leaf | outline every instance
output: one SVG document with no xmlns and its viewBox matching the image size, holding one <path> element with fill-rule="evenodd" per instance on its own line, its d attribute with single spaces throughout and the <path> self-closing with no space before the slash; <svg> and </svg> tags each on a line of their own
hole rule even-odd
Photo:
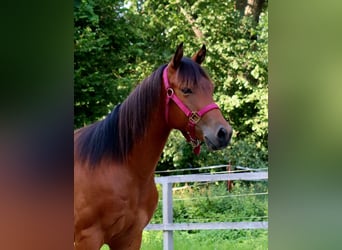
<svg viewBox="0 0 342 250">
<path fill-rule="evenodd" d="M 260 70 L 259 65 L 255 65 L 257 66 L 251 71 L 251 75 L 256 79 L 260 78 L 259 77 Z"/>
<path fill-rule="evenodd" d="M 233 60 L 231 64 L 230 65 L 234 70 L 235 68 L 235 70 L 239 68 L 239 65 L 236 60 Z"/>
</svg>

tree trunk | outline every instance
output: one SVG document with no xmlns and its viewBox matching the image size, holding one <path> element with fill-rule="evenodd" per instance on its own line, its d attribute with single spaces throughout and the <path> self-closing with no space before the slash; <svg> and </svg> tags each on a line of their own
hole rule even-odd
<svg viewBox="0 0 342 250">
<path fill-rule="evenodd" d="M 265 0 L 237 0 L 235 1 L 236 7 L 236 9 L 240 11 L 241 16 L 250 16 L 252 15 L 255 22 L 258 23 L 259 21 L 259 17 L 265 3 Z"/>
<path fill-rule="evenodd" d="M 190 24 L 192 29 L 196 36 L 196 37 L 200 39 L 203 38 L 203 34 L 199 28 L 194 25 L 195 21 L 190 14 L 187 13 L 186 10 L 181 7 L 180 8 L 181 13 L 185 16 L 185 17 Z"/>
</svg>

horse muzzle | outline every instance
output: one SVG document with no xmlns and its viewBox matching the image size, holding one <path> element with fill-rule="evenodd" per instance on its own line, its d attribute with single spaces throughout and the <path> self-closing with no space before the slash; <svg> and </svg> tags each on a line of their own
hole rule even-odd
<svg viewBox="0 0 342 250">
<path fill-rule="evenodd" d="M 233 131 L 231 127 L 230 126 L 226 127 L 222 126 L 219 126 L 216 130 L 205 133 L 205 130 L 203 136 L 205 142 L 207 146 L 210 151 L 219 150 L 224 148 L 227 147 L 231 139 Z"/>
</svg>

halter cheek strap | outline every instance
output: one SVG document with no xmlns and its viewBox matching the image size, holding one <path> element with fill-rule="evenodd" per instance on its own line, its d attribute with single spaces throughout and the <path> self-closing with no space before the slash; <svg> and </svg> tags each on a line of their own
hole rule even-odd
<svg viewBox="0 0 342 250">
<path fill-rule="evenodd" d="M 172 99 L 176 105 L 181 109 L 188 119 L 188 128 L 186 132 L 182 132 L 187 141 L 192 145 L 194 153 L 197 155 L 200 153 L 200 145 L 201 141 L 196 137 L 195 130 L 196 125 L 206 113 L 214 109 L 220 109 L 216 103 L 212 103 L 204 107 L 198 111 L 192 111 L 176 96 L 174 91 L 169 84 L 167 72 L 167 67 L 164 68 L 163 75 L 163 79 L 164 85 L 166 92 L 165 117 L 166 122 L 168 123 L 169 111 L 169 103 Z"/>
</svg>

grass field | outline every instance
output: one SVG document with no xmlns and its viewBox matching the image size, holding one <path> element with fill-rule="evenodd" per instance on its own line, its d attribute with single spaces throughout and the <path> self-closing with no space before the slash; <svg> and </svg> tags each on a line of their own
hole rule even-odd
<svg viewBox="0 0 342 250">
<path fill-rule="evenodd" d="M 225 230 L 204 230 L 202 231 L 196 231 L 196 233 L 190 233 L 183 231 L 178 231 L 174 232 L 174 249 L 177 250 L 264 250 L 268 249 L 268 237 L 267 230 L 262 230 L 244 231 L 244 236 L 238 236 L 240 231 L 234 230 L 229 232 Z M 163 250 L 163 236 L 161 231 L 144 231 L 141 250 Z M 108 250 L 108 246 L 103 246 L 100 250 Z"/>
</svg>

